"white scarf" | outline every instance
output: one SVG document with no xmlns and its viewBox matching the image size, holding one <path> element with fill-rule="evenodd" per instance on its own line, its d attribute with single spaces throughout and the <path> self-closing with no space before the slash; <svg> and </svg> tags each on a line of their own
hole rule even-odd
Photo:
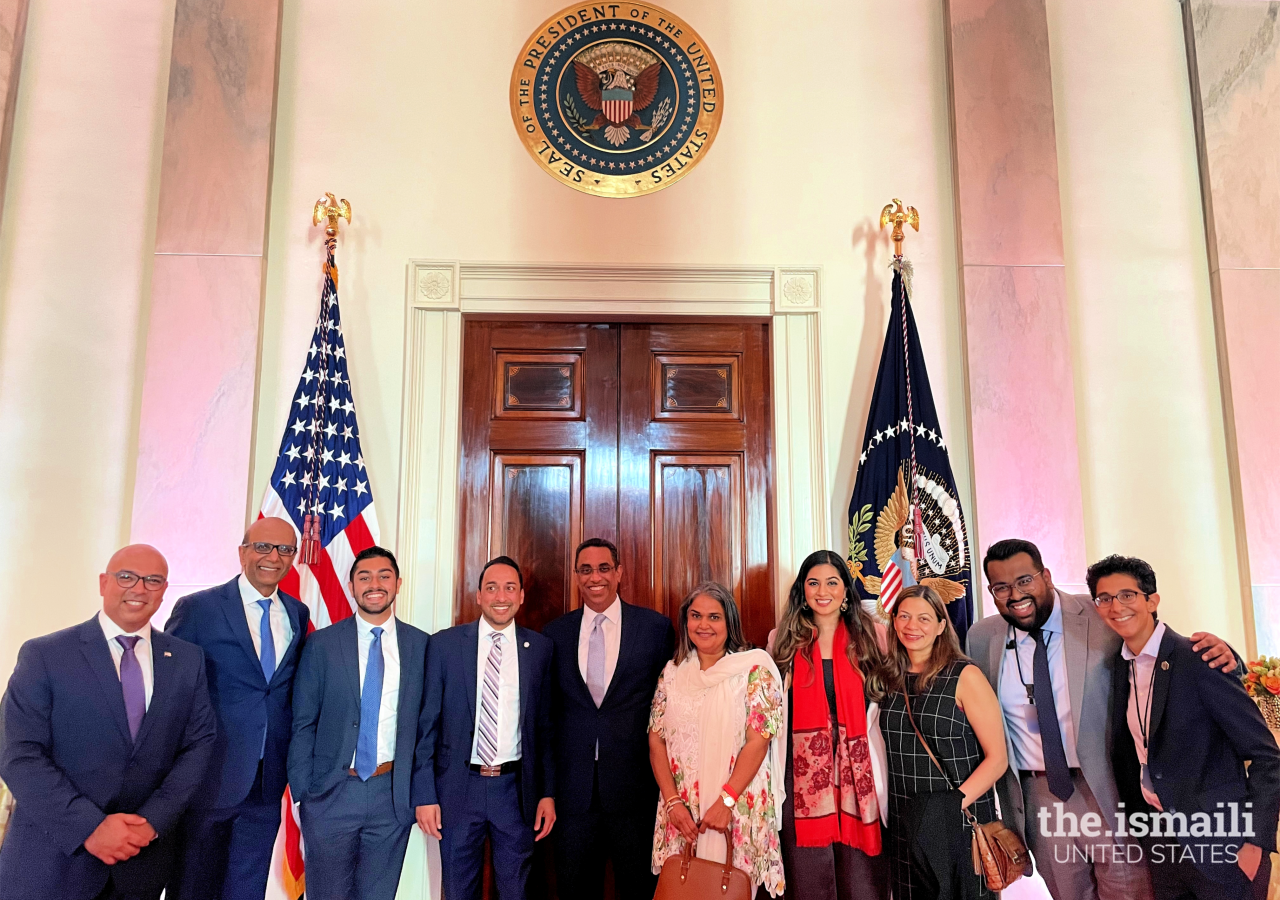
<svg viewBox="0 0 1280 900">
<path fill-rule="evenodd" d="M 715 804 L 723 802 L 717 789 L 728 781 L 730 774 L 729 762 L 743 747 L 735 741 L 745 726 L 747 715 L 747 677 L 752 668 L 760 665 L 771 673 L 780 689 L 783 682 L 772 657 L 764 650 L 751 649 L 726 655 L 705 671 L 701 670 L 696 650 L 677 667 L 668 702 L 686 702 L 705 692 L 701 710 L 699 765 L 699 819 L 703 818 Z M 762 766 L 769 766 L 775 814 L 774 828 L 781 830 L 783 802 L 785 798 L 784 777 L 786 728 L 784 704 L 782 726 L 770 741 Z M 700 836 L 696 852 L 699 857 L 720 862 L 728 861 L 725 834 L 709 830 Z"/>
</svg>

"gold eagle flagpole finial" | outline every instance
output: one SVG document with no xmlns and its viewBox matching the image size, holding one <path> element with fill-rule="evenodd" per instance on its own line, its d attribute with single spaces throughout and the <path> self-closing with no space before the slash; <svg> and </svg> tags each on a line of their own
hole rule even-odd
<svg viewBox="0 0 1280 900">
<path fill-rule="evenodd" d="M 894 198 L 891 203 L 883 207 L 880 217 L 880 224 L 881 230 L 892 223 L 893 227 L 891 238 L 894 244 L 894 258 L 902 258 L 902 247 L 905 237 L 903 225 L 910 225 L 915 231 L 919 232 L 919 214 L 914 207 L 904 206 L 901 200 Z"/>
<path fill-rule="evenodd" d="M 338 223 L 340 219 L 345 219 L 349 226 L 351 222 L 351 206 L 346 199 L 337 200 L 333 193 L 326 192 L 324 197 L 316 201 L 313 213 L 313 225 L 318 226 L 327 219 L 327 225 L 325 229 L 326 241 L 326 246 L 329 253 L 333 252 L 336 246 L 336 239 L 338 232 Z"/>
</svg>

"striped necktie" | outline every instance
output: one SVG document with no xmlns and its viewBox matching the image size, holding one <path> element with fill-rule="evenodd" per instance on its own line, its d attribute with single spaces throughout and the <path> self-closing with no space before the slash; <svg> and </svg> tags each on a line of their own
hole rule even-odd
<svg viewBox="0 0 1280 900">
<path fill-rule="evenodd" d="M 478 751 L 480 758 L 485 765 L 492 765 L 497 756 L 499 692 L 503 634 L 491 633 L 492 647 L 487 659 L 482 690 L 479 724 Z"/>
</svg>

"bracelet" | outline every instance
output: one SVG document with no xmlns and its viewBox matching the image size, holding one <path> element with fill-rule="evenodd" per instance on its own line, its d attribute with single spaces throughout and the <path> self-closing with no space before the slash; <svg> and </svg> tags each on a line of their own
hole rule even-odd
<svg viewBox="0 0 1280 900">
<path fill-rule="evenodd" d="M 739 798 L 739 793 L 734 791 L 727 782 L 722 788 L 723 793 L 726 794 L 736 803 Z"/>
<path fill-rule="evenodd" d="M 677 795 L 665 801 L 665 807 L 668 813 L 677 805 L 684 805 L 682 799 Z"/>
</svg>

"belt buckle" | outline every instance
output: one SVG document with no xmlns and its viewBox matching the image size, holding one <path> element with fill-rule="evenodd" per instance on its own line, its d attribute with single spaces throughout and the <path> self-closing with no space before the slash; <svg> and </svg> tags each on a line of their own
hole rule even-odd
<svg viewBox="0 0 1280 900">
<path fill-rule="evenodd" d="M 502 775 L 502 765 L 482 765 L 480 767 L 480 774 L 484 777 L 498 777 Z"/>
</svg>

